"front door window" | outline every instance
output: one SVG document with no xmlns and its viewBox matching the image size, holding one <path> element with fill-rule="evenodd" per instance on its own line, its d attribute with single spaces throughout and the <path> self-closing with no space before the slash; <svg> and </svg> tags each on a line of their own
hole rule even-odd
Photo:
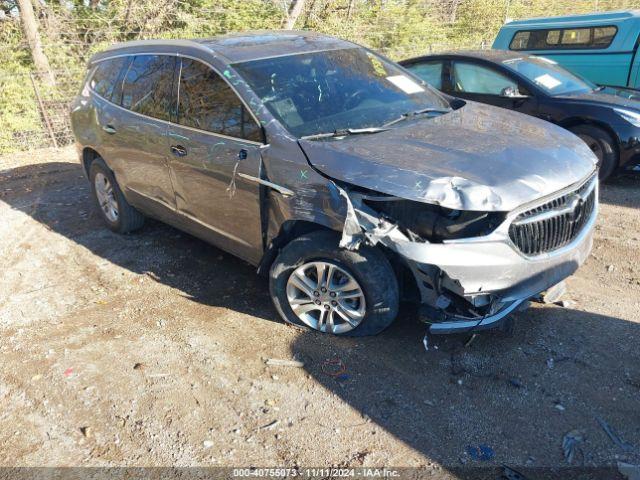
<svg viewBox="0 0 640 480">
<path fill-rule="evenodd" d="M 467 62 L 454 62 L 453 66 L 454 88 L 454 92 L 490 95 L 500 95 L 509 88 L 516 93 L 518 90 L 518 86 L 516 82 L 504 75 L 490 68 Z"/>
<path fill-rule="evenodd" d="M 196 60 L 184 59 L 182 63 L 178 103 L 178 120 L 179 124 L 222 135 L 259 142 L 262 140 L 261 129 L 246 109 L 241 101 L 225 81 L 208 66 Z"/>
</svg>

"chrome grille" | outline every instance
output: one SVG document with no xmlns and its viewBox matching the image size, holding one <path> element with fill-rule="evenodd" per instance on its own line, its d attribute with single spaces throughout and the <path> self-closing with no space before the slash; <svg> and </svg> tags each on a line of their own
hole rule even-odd
<svg viewBox="0 0 640 480">
<path fill-rule="evenodd" d="M 515 219 L 510 226 L 509 235 L 512 241 L 519 250 L 526 255 L 532 256 L 556 250 L 570 243 L 581 231 L 588 222 L 594 212 L 596 200 L 596 190 L 595 186 L 596 178 L 592 177 L 576 190 L 565 194 L 541 205 L 521 213 Z"/>
</svg>

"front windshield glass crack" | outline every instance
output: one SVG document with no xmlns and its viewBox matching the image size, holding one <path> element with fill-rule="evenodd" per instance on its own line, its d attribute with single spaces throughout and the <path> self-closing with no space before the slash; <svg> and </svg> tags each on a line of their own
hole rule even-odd
<svg viewBox="0 0 640 480">
<path fill-rule="evenodd" d="M 348 48 L 262 59 L 235 64 L 234 67 L 259 97 L 272 115 L 290 132 L 298 138 L 318 135 L 335 136 L 335 132 L 347 132 L 348 136 L 358 129 L 379 128 L 402 116 L 409 116 L 418 111 L 436 111 L 444 113 L 450 110 L 448 102 L 441 94 L 397 65 L 363 48 Z"/>
</svg>

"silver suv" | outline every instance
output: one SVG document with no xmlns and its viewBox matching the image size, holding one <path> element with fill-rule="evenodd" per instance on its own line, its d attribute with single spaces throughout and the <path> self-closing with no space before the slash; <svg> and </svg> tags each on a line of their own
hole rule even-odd
<svg viewBox="0 0 640 480">
<path fill-rule="evenodd" d="M 479 330 L 494 327 L 528 299 L 552 287 L 577 270 L 590 252 L 597 207 L 596 158 L 582 141 L 559 127 L 521 114 L 444 95 L 390 60 L 353 43 L 310 32 L 255 32 L 201 40 L 141 41 L 115 46 L 91 58 L 83 88 L 73 103 L 71 117 L 79 153 L 104 221 L 114 232 L 127 233 L 143 226 L 144 216 L 154 217 L 201 238 L 257 266 L 259 272 L 268 273 L 271 298 L 284 321 L 343 336 L 378 334 L 396 318 L 400 299 L 417 301 L 432 333 Z"/>
</svg>

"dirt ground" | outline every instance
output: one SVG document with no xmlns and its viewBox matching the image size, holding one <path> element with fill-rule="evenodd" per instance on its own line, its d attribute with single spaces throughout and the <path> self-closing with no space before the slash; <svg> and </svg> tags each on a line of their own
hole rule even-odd
<svg viewBox="0 0 640 480">
<path fill-rule="evenodd" d="M 425 328 L 407 310 L 389 330 L 376 337 L 350 340 L 301 331 L 283 324 L 269 301 L 266 282 L 247 264 L 188 235 L 151 220 L 139 233 L 120 237 L 104 228 L 90 200 L 88 184 L 71 149 L 0 157 L 0 466 L 25 466 L 419 466 L 443 478 L 463 478 L 466 472 L 504 464 L 530 472 L 568 472 L 562 445 L 566 433 L 577 430 L 580 438 L 572 465 L 611 468 L 601 478 L 617 478 L 616 461 L 640 464 L 640 176 L 624 176 L 601 188 L 601 209 L 593 255 L 569 282 L 566 306 L 538 305 L 518 315 L 513 334 L 485 333 L 465 348 L 462 337 L 439 338 L 427 352 L 421 343 Z M 467 448 L 487 445 L 496 455 L 484 462 L 473 457 Z M 269 358 L 302 360 L 303 368 L 266 365 Z M 615 429 L 609 437 L 596 418 Z"/>
</svg>

